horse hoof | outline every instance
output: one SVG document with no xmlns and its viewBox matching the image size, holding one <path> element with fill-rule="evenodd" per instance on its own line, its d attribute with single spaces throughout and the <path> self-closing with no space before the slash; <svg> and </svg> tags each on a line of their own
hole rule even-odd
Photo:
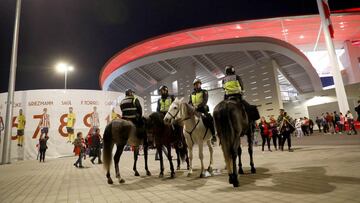
<svg viewBox="0 0 360 203">
<path fill-rule="evenodd" d="M 204 178 L 205 177 L 204 173 L 201 173 L 200 176 L 200 178 Z"/>
<path fill-rule="evenodd" d="M 229 181 L 228 179 L 229 183 L 229 184 L 233 184 L 233 180 L 231 175 L 229 175 Z"/>
<path fill-rule="evenodd" d="M 175 178 L 175 172 L 171 172 L 171 176 L 169 177 L 174 178 Z"/>
<path fill-rule="evenodd" d="M 163 172 L 162 174 L 161 172 L 159 175 L 159 178 L 163 178 L 164 176 Z"/>
<path fill-rule="evenodd" d="M 152 175 L 150 171 L 147 171 L 146 174 L 147 176 L 151 176 Z"/>
<path fill-rule="evenodd" d="M 244 174 L 244 172 L 242 168 L 239 168 L 238 174 L 239 173 L 240 174 Z"/>
<path fill-rule="evenodd" d="M 251 173 L 255 174 L 256 172 L 256 168 L 251 168 Z"/>
<path fill-rule="evenodd" d="M 119 183 L 123 184 L 124 182 L 125 184 L 125 180 L 121 178 L 119 181 Z"/>
<path fill-rule="evenodd" d="M 137 171 L 135 171 L 135 176 L 140 176 L 139 172 Z"/>
<path fill-rule="evenodd" d="M 107 181 L 108 183 L 109 184 L 113 184 L 113 180 L 110 178 L 109 177 Z"/>
<path fill-rule="evenodd" d="M 187 166 L 187 170 L 190 170 L 190 168 L 191 167 Z"/>
<path fill-rule="evenodd" d="M 209 173 L 212 173 L 213 172 L 213 168 L 209 166 L 207 170 L 208 170 Z"/>
<path fill-rule="evenodd" d="M 192 174 L 193 173 L 188 173 L 187 175 L 189 178 Z"/>
<path fill-rule="evenodd" d="M 180 170 L 180 165 L 179 167 L 178 165 L 176 170 Z"/>
<path fill-rule="evenodd" d="M 239 187 L 239 182 L 237 181 L 233 183 L 233 187 Z"/>
</svg>

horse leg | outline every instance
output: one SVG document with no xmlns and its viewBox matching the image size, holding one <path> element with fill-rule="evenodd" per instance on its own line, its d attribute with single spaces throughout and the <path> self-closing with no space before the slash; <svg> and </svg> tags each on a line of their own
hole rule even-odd
<svg viewBox="0 0 360 203">
<path fill-rule="evenodd" d="M 145 166 L 146 174 L 147 176 L 151 176 L 151 173 L 148 168 L 148 147 L 149 147 L 147 143 L 145 146 L 144 144 L 144 152 Z"/>
<path fill-rule="evenodd" d="M 250 158 L 251 173 L 256 173 L 256 169 L 254 165 L 253 156 L 253 135 L 248 135 L 248 151 Z"/>
<path fill-rule="evenodd" d="M 124 145 L 117 145 L 117 149 L 115 154 L 114 157 L 115 173 L 116 171 L 116 178 L 118 178 L 120 184 L 121 183 L 125 183 L 125 180 L 121 178 L 121 177 L 119 169 L 119 164 L 120 158 L 124 148 Z M 112 183 L 109 183 L 109 179 L 108 178 L 108 183 L 110 184 Z"/>
<path fill-rule="evenodd" d="M 157 146 L 157 151 L 159 155 L 160 161 L 160 172 L 159 176 L 161 179 L 164 175 L 163 171 L 164 172 L 163 156 L 162 150 L 162 146 L 160 145 L 161 146 Z"/>
<path fill-rule="evenodd" d="M 237 154 L 236 150 L 233 150 L 232 156 L 233 172 L 232 176 L 233 180 L 232 183 L 234 187 L 239 187 L 238 172 L 237 174 L 236 166 Z"/>
<path fill-rule="evenodd" d="M 187 170 L 191 169 L 190 168 L 189 157 L 188 151 L 186 148 L 186 158 L 185 158 L 187 165 Z"/>
<path fill-rule="evenodd" d="M 177 157 L 177 169 L 175 170 L 180 170 L 180 161 L 181 163 L 180 158 L 180 150 L 175 144 L 175 149 Z"/>
<path fill-rule="evenodd" d="M 204 178 L 205 177 L 204 170 L 203 155 L 203 144 L 201 141 L 199 144 L 199 158 L 201 163 L 200 178 Z"/>
<path fill-rule="evenodd" d="M 167 156 L 170 166 L 171 174 L 171 178 L 174 178 L 175 176 L 174 167 L 172 161 L 171 150 L 171 146 L 170 144 L 166 146 L 167 148 L 168 153 Z"/>
<path fill-rule="evenodd" d="M 188 172 L 188 176 L 191 176 L 193 171 L 192 172 L 192 167 L 193 153 L 193 146 L 191 143 L 189 146 L 188 144 L 189 150 L 189 165 Z"/>
<path fill-rule="evenodd" d="M 139 146 L 135 146 L 134 149 L 134 154 L 133 152 L 134 156 L 134 159 L 133 170 L 135 174 L 133 175 L 137 176 L 140 176 L 139 172 L 137 170 L 137 166 L 136 168 L 139 152 Z"/>
<path fill-rule="evenodd" d="M 239 164 L 239 169 L 238 173 L 240 174 L 244 174 L 244 172 L 242 166 L 241 156 L 242 154 L 242 149 L 240 145 L 238 149 Z"/>
<path fill-rule="evenodd" d="M 213 175 L 213 167 L 212 169 L 213 161 L 213 147 L 210 139 L 209 141 L 208 139 L 207 144 L 209 149 L 210 155 L 210 161 L 208 169 L 208 172 Z"/>
</svg>

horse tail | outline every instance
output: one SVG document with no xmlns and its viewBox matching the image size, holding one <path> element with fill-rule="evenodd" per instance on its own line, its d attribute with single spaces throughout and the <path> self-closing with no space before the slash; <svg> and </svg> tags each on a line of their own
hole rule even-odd
<svg viewBox="0 0 360 203">
<path fill-rule="evenodd" d="M 113 145 L 114 147 L 112 140 L 112 122 L 106 126 L 103 137 L 103 164 L 106 170 L 109 171 L 110 169 L 112 155 Z"/>
<path fill-rule="evenodd" d="M 233 148 L 234 139 L 236 138 L 235 134 L 231 117 L 231 111 L 230 111 L 226 102 L 223 102 L 218 105 L 220 105 L 217 112 L 214 112 L 214 116 L 216 124 L 218 135 L 220 139 L 223 150 L 225 160 L 226 159 L 231 159 L 234 152 L 234 146 Z"/>
<path fill-rule="evenodd" d="M 179 150 L 180 158 L 183 163 L 186 159 L 186 155 L 188 151 L 187 152 L 187 147 L 186 143 L 182 143 L 182 146 Z"/>
</svg>

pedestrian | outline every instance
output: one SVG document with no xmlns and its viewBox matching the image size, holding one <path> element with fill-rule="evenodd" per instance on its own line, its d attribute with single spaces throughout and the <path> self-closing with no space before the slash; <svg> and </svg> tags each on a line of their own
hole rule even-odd
<svg viewBox="0 0 360 203">
<path fill-rule="evenodd" d="M 288 150 L 289 152 L 293 152 L 293 150 L 291 148 L 291 134 L 295 129 L 288 120 L 284 117 L 284 118 L 280 127 L 280 130 L 283 136 L 282 144 L 281 149 L 283 151 L 285 142 L 287 139 L 288 146 Z"/>
<path fill-rule="evenodd" d="M 358 105 L 359 106 L 355 107 L 355 111 L 357 112 L 358 118 L 357 116 L 357 121 L 359 121 L 360 123 L 360 100 L 358 100 Z"/>
<path fill-rule="evenodd" d="M 272 117 L 271 115 L 269 124 L 270 126 L 270 130 L 272 134 L 273 144 L 275 148 L 276 152 L 278 148 L 276 147 L 279 146 L 280 148 L 280 144 L 281 145 L 279 136 L 278 127 L 277 123 L 273 115 Z M 278 145 L 277 143 L 278 141 Z"/>
<path fill-rule="evenodd" d="M 349 109 L 346 115 L 345 115 L 347 119 L 349 127 L 348 135 L 350 135 L 352 131 L 353 131 L 356 136 L 357 132 L 355 128 L 353 115 L 352 114 Z"/>
<path fill-rule="evenodd" d="M 85 147 L 85 143 L 81 132 L 78 132 L 77 134 L 77 138 L 75 139 L 73 143 L 74 145 L 74 149 L 75 155 L 79 156 L 78 157 L 77 161 L 74 164 L 75 167 L 83 168 L 82 161 L 83 156 L 84 158 Z"/>
<path fill-rule="evenodd" d="M 101 138 L 102 140 L 100 133 L 100 129 L 97 129 L 95 133 L 95 135 L 94 133 L 91 139 L 91 143 L 92 142 L 90 146 L 90 154 L 94 156 L 93 157 L 91 160 L 92 164 L 95 164 L 94 161 L 97 157 L 98 159 L 98 164 L 102 164 L 101 157 Z"/>
<path fill-rule="evenodd" d="M 302 124 L 302 118 L 298 118 L 300 119 L 296 119 L 295 127 L 296 129 L 296 133 L 298 138 L 303 137 L 304 133 L 303 135 Z"/>
<path fill-rule="evenodd" d="M 264 151 L 265 142 L 266 142 L 268 147 L 268 151 L 272 152 L 271 148 L 270 147 L 270 126 L 268 122 L 267 124 L 265 117 L 263 116 L 262 115 L 261 120 L 259 124 L 260 132 L 262 139 L 262 151 Z"/>
<path fill-rule="evenodd" d="M 344 130 L 345 121 L 345 117 L 342 113 L 341 111 L 339 117 L 340 119 L 338 123 L 339 128 L 339 132 L 342 133 Z"/>
<path fill-rule="evenodd" d="M 322 116 L 322 121 L 323 131 L 324 133 L 328 133 L 329 131 L 329 127 L 327 123 L 326 116 L 327 115 L 323 113 Z"/>
<path fill-rule="evenodd" d="M 47 143 L 47 142 L 49 138 L 46 134 L 45 136 L 40 136 L 39 143 L 40 160 L 40 162 L 43 161 L 43 163 L 45 159 L 45 155 L 47 148 L 48 150 Z"/>
<path fill-rule="evenodd" d="M 24 131 L 26 123 L 26 120 L 24 114 L 23 116 L 23 111 L 21 108 L 19 111 L 19 114 L 17 118 L 18 123 L 17 124 L 17 138 L 18 142 L 17 146 L 22 147 L 23 147 L 24 135 Z"/>
<path fill-rule="evenodd" d="M 321 132 L 322 123 L 322 119 L 317 116 L 315 121 L 318 127 L 319 132 Z"/>
<path fill-rule="evenodd" d="M 309 130 L 310 134 L 313 134 L 313 131 L 314 123 L 312 119 L 308 119 L 309 121 Z"/>
<path fill-rule="evenodd" d="M 333 134 L 334 134 L 335 130 L 334 132 L 333 117 L 333 116 L 332 114 L 334 113 L 329 114 L 330 113 L 326 112 L 326 120 L 328 127 L 329 132 Z"/>
</svg>

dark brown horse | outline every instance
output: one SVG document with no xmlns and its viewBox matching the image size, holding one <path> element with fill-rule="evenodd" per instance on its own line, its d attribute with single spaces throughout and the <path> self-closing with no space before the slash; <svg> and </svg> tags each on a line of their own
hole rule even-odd
<svg viewBox="0 0 360 203">
<path fill-rule="evenodd" d="M 110 174 L 110 167 L 112 155 L 112 151 L 115 143 L 117 147 L 116 152 L 113 158 L 115 165 L 116 178 L 118 178 L 120 184 L 126 181 L 121 177 L 119 167 L 119 162 L 124 148 L 126 144 L 128 144 L 135 147 L 134 154 L 134 164 L 133 169 L 135 173 L 135 176 L 140 176 L 136 168 L 136 163 L 138 155 L 139 150 L 139 145 L 144 144 L 144 150 L 145 166 L 146 174 L 150 176 L 151 174 L 148 169 L 147 158 L 148 153 L 147 152 L 148 146 L 145 126 L 145 122 L 144 118 L 137 129 L 131 121 L 120 119 L 116 119 L 107 125 L 103 137 L 103 163 L 106 170 L 107 171 L 106 175 L 109 184 L 113 184 Z"/>
<path fill-rule="evenodd" d="M 156 148 L 159 154 L 160 160 L 160 172 L 159 177 L 163 177 L 164 175 L 163 153 L 162 152 L 164 146 L 168 153 L 166 154 L 170 165 L 171 174 L 171 178 L 175 177 L 174 167 L 173 166 L 171 152 L 171 146 L 174 146 L 177 154 L 177 169 L 180 169 L 180 162 L 186 160 L 188 169 L 189 167 L 189 162 L 187 150 L 187 146 L 182 132 L 183 131 L 181 126 L 176 124 L 172 125 L 170 124 L 166 124 L 163 120 L 163 116 L 161 113 L 153 112 L 146 120 L 146 126 L 148 136 L 154 135 Z"/>
<path fill-rule="evenodd" d="M 243 106 L 237 102 L 233 100 L 226 100 L 221 102 L 215 107 L 213 115 L 218 136 L 219 136 L 221 145 L 227 168 L 229 176 L 229 183 L 235 187 L 239 187 L 238 174 L 236 163 L 239 152 L 241 152 L 240 143 L 240 137 L 244 135 L 249 127 L 248 117 Z"/>
</svg>

